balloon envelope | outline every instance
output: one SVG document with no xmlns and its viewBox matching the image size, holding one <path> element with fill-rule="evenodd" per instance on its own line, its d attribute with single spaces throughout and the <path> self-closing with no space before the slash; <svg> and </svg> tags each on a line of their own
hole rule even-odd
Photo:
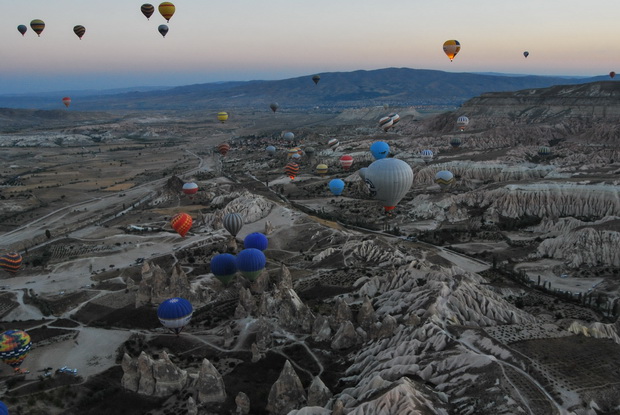
<svg viewBox="0 0 620 415">
<path fill-rule="evenodd" d="M 219 145 L 218 145 L 217 149 L 218 151 L 222 156 L 226 156 L 226 155 L 230 149 L 230 145 L 227 143 L 223 143 Z"/>
<path fill-rule="evenodd" d="M 229 213 L 224 216 L 223 221 L 223 225 L 226 230 L 234 237 L 236 236 L 243 226 L 244 222 L 242 216 L 237 213 Z"/>
<path fill-rule="evenodd" d="M 617 74 L 613 71 L 612 70 L 609 74 L 609 75 L 612 80 L 615 76 Z"/>
<path fill-rule="evenodd" d="M 337 196 L 341 195 L 345 187 L 345 183 L 343 180 L 339 179 L 333 179 L 329 182 L 328 186 L 330 190 L 333 194 Z"/>
<path fill-rule="evenodd" d="M 551 151 L 550 147 L 546 146 L 540 146 L 538 150 L 538 154 L 541 156 L 546 156 L 550 154 L 551 152 Z"/>
<path fill-rule="evenodd" d="M 68 108 L 70 106 L 71 102 L 72 101 L 70 97 L 65 97 L 61 99 L 63 100 L 62 101 L 64 105 Z"/>
<path fill-rule="evenodd" d="M 191 227 L 193 222 L 192 218 L 189 214 L 185 213 L 179 213 L 173 217 L 170 222 L 172 227 L 181 237 L 185 237 L 185 236 Z"/>
<path fill-rule="evenodd" d="M 45 22 L 39 19 L 35 19 L 31 21 L 30 26 L 33 31 L 39 36 L 41 34 L 45 27 Z"/>
<path fill-rule="evenodd" d="M 314 75 L 312 78 L 312 79 L 315 84 L 315 86 L 319 82 L 321 78 L 320 79 L 320 75 Z"/>
<path fill-rule="evenodd" d="M 350 155 L 344 155 L 339 159 L 342 168 L 345 170 L 347 170 L 352 166 L 353 162 L 353 157 Z"/>
<path fill-rule="evenodd" d="M 84 35 L 86 30 L 84 26 L 80 25 L 76 25 L 73 29 L 74 32 L 78 37 L 81 40 Z"/>
<path fill-rule="evenodd" d="M 446 170 L 442 170 L 442 171 L 437 172 L 435 176 L 435 181 L 441 188 L 445 188 L 451 185 L 454 181 L 454 177 L 452 172 Z"/>
<path fill-rule="evenodd" d="M 244 242 L 244 248 L 254 248 L 263 251 L 267 249 L 268 245 L 268 238 L 263 234 L 259 232 L 256 232 L 249 234 L 245 237 Z"/>
<path fill-rule="evenodd" d="M 217 118 L 221 123 L 225 123 L 228 119 L 228 117 L 229 117 L 227 112 L 220 112 L 217 114 Z"/>
<path fill-rule="evenodd" d="M 459 147 L 462 143 L 462 142 L 461 138 L 457 137 L 452 137 L 450 141 L 450 145 L 455 148 Z"/>
<path fill-rule="evenodd" d="M 165 37 L 169 30 L 168 26 L 164 24 L 162 24 L 158 26 L 158 30 L 161 35 L 165 38 Z"/>
<path fill-rule="evenodd" d="M 454 58 L 459 52 L 461 48 L 460 43 L 456 40 L 447 40 L 443 45 L 443 51 L 449 58 L 451 62 Z"/>
<path fill-rule="evenodd" d="M 22 34 L 23 37 L 27 31 L 27 26 L 22 24 L 17 26 L 17 30 Z"/>
<path fill-rule="evenodd" d="M 369 188 L 372 196 L 383 204 L 386 211 L 392 211 L 409 190 L 413 182 L 413 172 L 410 166 L 402 160 L 391 158 L 375 160 L 365 171 L 365 181 Z"/>
<path fill-rule="evenodd" d="M 382 141 L 378 141 L 373 143 L 370 147 L 370 151 L 374 158 L 378 160 L 378 159 L 382 159 L 387 157 L 389 153 L 390 148 L 388 144 Z"/>
<path fill-rule="evenodd" d="M 237 267 L 243 276 L 253 282 L 260 274 L 265 267 L 266 263 L 266 258 L 263 252 L 254 248 L 247 248 L 238 253 L 236 259 Z"/>
<path fill-rule="evenodd" d="M 316 173 L 322 175 L 327 174 L 328 170 L 328 166 L 325 164 L 320 164 L 316 166 Z"/>
<path fill-rule="evenodd" d="M 21 255 L 17 252 L 10 252 L 4 254 L 0 256 L 0 268 L 1 268 L 10 273 L 14 274 L 20 269 L 23 259 Z"/>
<path fill-rule="evenodd" d="M 328 140 L 328 146 L 333 150 L 335 150 L 339 145 L 339 141 L 335 138 L 331 138 L 333 139 Z"/>
<path fill-rule="evenodd" d="M 154 12 L 154 6 L 151 4 L 143 4 L 141 7 L 141 11 L 146 18 L 149 19 L 152 15 Z"/>
<path fill-rule="evenodd" d="M 464 130 L 465 128 L 469 123 L 469 118 L 465 116 L 461 116 L 457 118 L 457 126 L 458 126 L 460 130 Z"/>
<path fill-rule="evenodd" d="M 432 160 L 434 155 L 432 151 L 433 150 L 426 149 L 421 151 L 420 155 L 424 162 L 425 161 L 427 163 L 431 161 Z"/>
<path fill-rule="evenodd" d="M 275 155 L 276 151 L 276 148 L 274 146 L 270 145 L 266 147 L 266 151 L 268 155 L 272 156 Z"/>
<path fill-rule="evenodd" d="M 175 7 L 173 3 L 169 2 L 163 2 L 159 5 L 158 9 L 161 15 L 162 15 L 168 22 L 173 15 L 174 15 L 175 11 Z"/>
<path fill-rule="evenodd" d="M 279 104 L 276 102 L 272 102 L 270 105 L 271 110 L 275 113 L 279 107 Z"/>
<path fill-rule="evenodd" d="M 8 330 L 0 335 L 0 360 L 13 367 L 19 367 L 28 353 L 31 347 L 31 338 L 25 331 L 19 330 Z"/>
<path fill-rule="evenodd" d="M 236 259 L 234 255 L 227 253 L 219 254 L 213 257 L 210 264 L 211 271 L 215 276 L 217 278 L 225 284 L 229 283 L 237 272 L 238 271 L 236 263 Z"/>
<path fill-rule="evenodd" d="M 524 51 L 523 54 L 526 59 L 529 55 L 529 52 L 528 51 Z"/>
<path fill-rule="evenodd" d="M 189 322 L 193 313 L 193 308 L 190 302 L 184 298 L 175 297 L 166 300 L 160 304 L 157 310 L 157 315 L 162 325 L 174 331 L 178 334 Z"/>
<path fill-rule="evenodd" d="M 9 415 L 8 409 L 6 405 L 1 400 L 0 402 L 0 415 Z"/>
<path fill-rule="evenodd" d="M 293 181 L 298 174 L 299 170 L 299 165 L 292 161 L 285 166 L 284 170 L 288 177 Z"/>
<path fill-rule="evenodd" d="M 184 183 L 182 190 L 184 194 L 192 195 L 197 193 L 198 189 L 198 185 L 196 183 L 190 182 L 188 183 Z"/>
<path fill-rule="evenodd" d="M 283 138 L 287 141 L 293 141 L 295 137 L 294 133 L 292 132 L 286 132 L 285 134 L 284 132 Z"/>
</svg>

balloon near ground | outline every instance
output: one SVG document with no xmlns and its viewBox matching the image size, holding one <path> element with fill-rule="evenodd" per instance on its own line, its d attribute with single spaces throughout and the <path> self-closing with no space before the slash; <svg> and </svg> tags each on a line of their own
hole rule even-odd
<svg viewBox="0 0 620 415">
<path fill-rule="evenodd" d="M 364 172 L 364 179 L 369 188 L 371 195 L 377 200 L 381 202 L 386 212 L 391 212 L 407 193 L 411 187 L 413 180 L 413 172 L 409 164 L 402 160 L 391 158 L 385 158 L 373 162 Z"/>
<path fill-rule="evenodd" d="M 321 163 L 323 164 L 318 164 L 316 167 L 316 173 L 320 175 L 324 175 L 327 174 L 328 170 L 328 166 L 329 165 Z"/>
<path fill-rule="evenodd" d="M 457 118 L 457 126 L 462 132 L 468 126 L 469 122 L 469 118 L 465 116 L 461 116 Z"/>
<path fill-rule="evenodd" d="M 276 148 L 274 146 L 270 145 L 266 147 L 266 151 L 269 156 L 274 156 L 276 152 Z"/>
<path fill-rule="evenodd" d="M 295 162 L 291 161 L 286 165 L 284 169 L 285 173 L 291 180 L 295 179 L 299 172 L 299 165 Z"/>
<path fill-rule="evenodd" d="M 167 328 L 172 330 L 178 335 L 191 319 L 193 312 L 193 308 L 190 302 L 183 298 L 175 297 L 166 300 L 160 304 L 157 310 L 157 315 L 162 325 Z"/>
<path fill-rule="evenodd" d="M 217 149 L 221 156 L 222 155 L 224 157 L 226 156 L 230 149 L 230 145 L 227 143 L 222 143 L 217 146 Z"/>
<path fill-rule="evenodd" d="M 73 30 L 76 35 L 81 40 L 84 35 L 86 30 L 84 26 L 80 25 L 75 25 L 77 26 L 74 26 Z"/>
<path fill-rule="evenodd" d="M 294 141 L 295 137 L 294 133 L 292 132 L 285 132 L 283 135 L 284 140 L 291 142 Z"/>
<path fill-rule="evenodd" d="M 370 151 L 374 158 L 377 160 L 386 158 L 389 154 L 390 148 L 388 144 L 382 141 L 378 141 L 373 143 L 370 147 Z"/>
<path fill-rule="evenodd" d="M 154 12 L 154 6 L 151 4 L 143 4 L 141 7 L 141 11 L 146 18 L 149 19 L 152 15 Z"/>
<path fill-rule="evenodd" d="M 8 330 L 0 335 L 0 360 L 12 367 L 16 368 L 20 366 L 26 357 L 31 347 L 31 338 L 27 332 L 20 330 Z"/>
<path fill-rule="evenodd" d="M 546 146 L 540 146 L 538 149 L 538 155 L 541 156 L 547 156 L 551 154 L 551 150 L 550 147 Z"/>
<path fill-rule="evenodd" d="M 255 232 L 247 235 L 244 239 L 244 248 L 253 248 L 257 249 L 261 251 L 265 251 L 268 246 L 268 238 L 263 234 L 259 232 Z"/>
<path fill-rule="evenodd" d="M 226 230 L 234 237 L 236 236 L 243 226 L 244 222 L 243 217 L 238 213 L 229 213 L 224 216 L 223 221 L 223 225 Z"/>
<path fill-rule="evenodd" d="M 43 20 L 37 19 L 35 19 L 30 22 L 30 27 L 39 37 L 45 27 L 45 24 Z"/>
<path fill-rule="evenodd" d="M 266 258 L 263 252 L 254 248 L 247 248 L 238 253 L 236 259 L 237 267 L 242 275 L 248 280 L 253 281 L 261 274 L 266 265 Z"/>
<path fill-rule="evenodd" d="M 331 138 L 333 139 L 329 139 L 327 143 L 328 147 L 335 151 L 335 150 L 339 145 L 340 144 L 338 140 L 335 138 Z"/>
<path fill-rule="evenodd" d="M 229 116 L 227 112 L 219 112 L 217 115 L 217 119 L 222 123 L 224 123 L 228 120 Z"/>
<path fill-rule="evenodd" d="M 393 125 L 393 121 L 391 117 L 387 116 L 383 117 L 379 120 L 379 125 L 386 133 Z"/>
<path fill-rule="evenodd" d="M 435 176 L 435 183 L 436 183 L 443 189 L 444 189 L 448 187 L 454 183 L 454 176 L 452 172 L 446 170 L 442 170 L 442 171 L 437 172 Z"/>
<path fill-rule="evenodd" d="M 454 61 L 453 60 L 459 52 L 461 48 L 460 42 L 456 40 L 448 40 L 444 42 L 443 46 L 443 50 L 450 60 L 450 61 Z"/>
<path fill-rule="evenodd" d="M 343 180 L 339 179 L 333 179 L 329 182 L 328 186 L 330 190 L 333 194 L 337 196 L 341 195 L 345 187 L 345 183 Z"/>
<path fill-rule="evenodd" d="M 233 278 L 238 271 L 236 263 L 236 259 L 234 255 L 227 253 L 215 255 L 211 260 L 210 267 L 215 277 L 219 280 L 224 284 L 228 284 Z"/>
<path fill-rule="evenodd" d="M 457 148 L 461 146 L 462 142 L 461 138 L 457 137 L 454 137 L 450 139 L 450 144 L 453 148 Z"/>
<path fill-rule="evenodd" d="M 433 151 L 428 149 L 426 149 L 421 151 L 420 155 L 422 159 L 425 163 L 429 163 L 433 159 L 434 155 Z"/>
<path fill-rule="evenodd" d="M 349 170 L 350 168 L 353 164 L 354 159 L 353 158 L 351 155 L 344 155 L 339 159 L 341 167 L 345 170 Z"/>
<path fill-rule="evenodd" d="M 185 213 L 179 213 L 172 218 L 170 223 L 172 227 L 181 237 L 185 237 L 185 236 L 191 227 L 193 222 L 192 218 L 189 214 Z"/>
<path fill-rule="evenodd" d="M 4 254 L 0 256 L 0 268 L 10 273 L 15 274 L 20 269 L 23 259 L 21 255 L 17 252 L 10 252 Z"/>
<path fill-rule="evenodd" d="M 158 9 L 160 13 L 168 23 L 170 19 L 171 19 L 174 14 L 176 9 L 175 8 L 174 4 L 170 2 L 162 2 L 158 7 Z"/>
<path fill-rule="evenodd" d="M 617 74 L 613 71 L 612 70 L 609 74 L 609 75 L 612 80 L 615 76 Z"/>
<path fill-rule="evenodd" d="M 390 117 L 393 123 L 393 126 L 397 124 L 400 120 L 400 118 L 399 114 L 395 113 L 391 113 L 393 114 L 389 114 L 388 117 Z"/>
</svg>

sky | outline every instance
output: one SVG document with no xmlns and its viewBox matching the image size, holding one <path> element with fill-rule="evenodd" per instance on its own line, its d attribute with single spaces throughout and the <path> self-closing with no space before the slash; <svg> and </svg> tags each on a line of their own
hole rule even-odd
<svg viewBox="0 0 620 415">
<path fill-rule="evenodd" d="M 79 90 L 99 90 L 140 86 L 175 86 L 209 82 L 283 79 L 326 72 L 402 67 L 459 72 L 495 72 L 517 74 L 594 76 L 620 70 L 620 58 L 614 43 L 620 36 L 620 0 L 525 0 L 501 2 L 496 0 L 441 1 L 395 0 L 380 2 L 373 0 L 231 0 L 227 1 L 175 0 L 176 12 L 168 24 L 169 32 L 164 39 L 157 31 L 158 25 L 167 23 L 157 10 L 148 21 L 139 10 L 142 3 L 125 0 L 18 0 L 3 8 L 0 34 L 0 94 Z M 461 51 L 452 63 L 443 53 L 442 44 L 450 38 L 461 42 Z M 46 26 L 39 38 L 29 27 L 32 19 L 44 19 Z M 87 27 L 82 41 L 72 31 L 77 24 Z M 24 37 L 16 30 L 19 24 L 27 25 L 28 31 Z M 526 60 L 522 53 L 527 50 L 530 54 Z"/>
</svg>

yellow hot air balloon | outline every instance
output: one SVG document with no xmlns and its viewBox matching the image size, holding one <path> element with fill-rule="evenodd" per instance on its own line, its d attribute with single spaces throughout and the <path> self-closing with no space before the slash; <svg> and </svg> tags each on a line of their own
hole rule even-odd
<svg viewBox="0 0 620 415">
<path fill-rule="evenodd" d="M 225 123 L 228 119 L 228 113 L 226 112 L 219 112 L 217 115 L 218 120 L 222 123 Z"/>
<path fill-rule="evenodd" d="M 455 40 L 447 40 L 443 45 L 443 51 L 449 58 L 451 62 L 457 54 L 460 50 L 461 47 L 459 41 Z"/>
<path fill-rule="evenodd" d="M 30 25 L 33 31 L 39 36 L 45 28 L 45 24 L 43 20 L 37 19 L 35 19 L 31 21 Z"/>
<path fill-rule="evenodd" d="M 175 12 L 175 7 L 173 3 L 169 2 L 162 2 L 158 7 L 158 9 L 160 13 L 167 21 L 168 23 L 170 19 L 171 19 Z"/>
</svg>

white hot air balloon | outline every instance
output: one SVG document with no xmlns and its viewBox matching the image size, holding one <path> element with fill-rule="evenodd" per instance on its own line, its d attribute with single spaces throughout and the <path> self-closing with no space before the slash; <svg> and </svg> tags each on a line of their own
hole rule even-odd
<svg viewBox="0 0 620 415">
<path fill-rule="evenodd" d="M 410 189 L 413 182 L 413 172 L 409 164 L 402 160 L 391 158 L 375 160 L 363 173 L 364 179 L 370 190 L 371 195 L 377 200 L 382 203 L 386 212 L 391 212 L 402 199 Z"/>
</svg>

